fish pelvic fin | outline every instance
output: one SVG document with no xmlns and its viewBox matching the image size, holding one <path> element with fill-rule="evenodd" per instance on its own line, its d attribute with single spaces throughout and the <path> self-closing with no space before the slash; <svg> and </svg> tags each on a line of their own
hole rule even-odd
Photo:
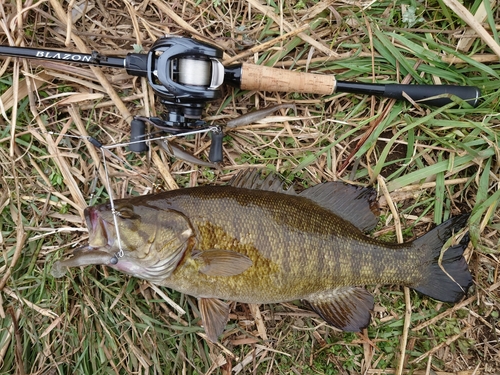
<svg viewBox="0 0 500 375">
<path fill-rule="evenodd" d="M 198 303 L 202 321 L 205 331 L 210 341 L 215 343 L 218 341 L 218 337 L 222 334 L 229 318 L 229 305 L 221 300 L 213 298 L 199 298 Z"/>
<path fill-rule="evenodd" d="M 443 302 L 458 302 L 467 292 L 472 283 L 472 277 L 463 254 L 469 243 L 469 234 L 467 233 L 463 236 L 460 242 L 443 251 L 443 247 L 449 238 L 466 226 L 468 218 L 470 214 L 464 214 L 450 219 L 435 228 L 423 236 L 414 241 L 413 245 L 420 251 L 430 252 L 430 256 L 425 263 L 427 269 L 423 270 L 422 278 L 418 284 L 411 286 L 414 290 Z"/>
<path fill-rule="evenodd" d="M 374 301 L 373 297 L 366 289 L 359 287 L 342 287 L 322 293 L 306 300 L 302 300 L 303 303 L 318 314 L 328 323 L 335 327 L 348 332 L 358 332 L 367 327 L 371 318 L 371 312 L 374 307 Z"/>
</svg>

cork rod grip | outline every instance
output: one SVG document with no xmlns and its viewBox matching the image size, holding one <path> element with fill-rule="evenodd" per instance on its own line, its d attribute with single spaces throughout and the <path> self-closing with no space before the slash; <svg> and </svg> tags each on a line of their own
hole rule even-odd
<svg viewBox="0 0 500 375">
<path fill-rule="evenodd" d="M 323 75 L 299 72 L 295 72 L 283 69 L 269 67 L 243 63 L 241 70 L 241 79 L 240 88 L 245 90 L 266 91 L 289 92 L 306 93 L 328 95 L 335 93 L 336 83 L 336 78 L 332 75 Z"/>
</svg>

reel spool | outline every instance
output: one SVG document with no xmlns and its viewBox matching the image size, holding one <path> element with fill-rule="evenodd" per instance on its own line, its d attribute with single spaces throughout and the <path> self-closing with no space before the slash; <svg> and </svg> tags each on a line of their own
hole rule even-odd
<svg viewBox="0 0 500 375">
<path fill-rule="evenodd" d="M 224 83 L 224 67 L 219 60 L 223 55 L 223 51 L 216 47 L 188 38 L 167 37 L 159 39 L 154 43 L 148 54 L 147 65 L 147 77 L 154 91 L 166 106 L 179 106 L 178 111 L 187 118 L 200 119 L 204 105 L 208 102 L 222 97 L 220 86 Z M 187 107 L 200 107 L 200 111 L 189 111 L 185 112 L 181 109 Z"/>
<path fill-rule="evenodd" d="M 188 57 L 178 58 L 178 82 L 184 85 L 210 87 L 211 83 L 212 67 L 210 61 L 204 60 Z"/>
</svg>

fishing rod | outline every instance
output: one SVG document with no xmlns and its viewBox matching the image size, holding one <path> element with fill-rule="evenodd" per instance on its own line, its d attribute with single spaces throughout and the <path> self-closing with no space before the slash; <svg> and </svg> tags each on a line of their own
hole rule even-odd
<svg viewBox="0 0 500 375">
<path fill-rule="evenodd" d="M 150 124 L 160 131 L 175 135 L 210 127 L 202 119 L 202 113 L 206 103 L 222 97 L 222 85 L 227 84 L 245 90 L 291 92 L 329 95 L 340 92 L 379 96 L 401 100 L 409 99 L 433 106 L 442 106 L 452 102 L 450 95 L 456 96 L 476 108 L 481 94 L 479 88 L 471 86 L 382 84 L 339 81 L 334 76 L 299 72 L 244 63 L 224 66 L 222 62 L 223 52 L 219 47 L 190 38 L 169 36 L 157 39 L 148 53 L 129 53 L 125 58 L 105 56 L 95 51 L 90 54 L 73 53 L 48 49 L 4 46 L 0 46 L 0 56 L 6 56 L 60 61 L 68 63 L 89 64 L 99 66 L 125 69 L 132 76 L 145 77 L 167 112 L 160 117 L 135 117 L 131 123 L 131 141 L 130 150 L 138 152 L 147 151 L 146 124 Z M 210 130 L 212 137 L 209 159 L 213 162 L 222 162 L 222 144 L 223 134 L 219 127 L 219 131 Z"/>
</svg>

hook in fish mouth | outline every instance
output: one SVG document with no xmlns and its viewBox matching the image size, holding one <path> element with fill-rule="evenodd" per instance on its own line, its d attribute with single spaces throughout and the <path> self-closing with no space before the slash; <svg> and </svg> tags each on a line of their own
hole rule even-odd
<svg viewBox="0 0 500 375">
<path fill-rule="evenodd" d="M 89 246 L 92 248 L 104 248 L 102 247 L 112 248 L 115 242 L 113 232 L 114 225 L 106 222 L 102 216 L 100 215 L 99 210 L 95 207 L 88 207 L 84 210 L 84 214 L 89 233 Z"/>
</svg>

